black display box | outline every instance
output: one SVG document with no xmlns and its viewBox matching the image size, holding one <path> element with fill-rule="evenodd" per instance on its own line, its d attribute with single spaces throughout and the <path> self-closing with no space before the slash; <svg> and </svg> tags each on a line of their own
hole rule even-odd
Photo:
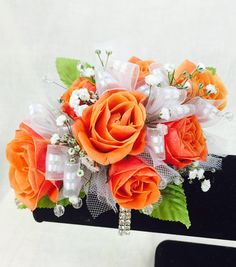
<svg viewBox="0 0 236 267">
<path fill-rule="evenodd" d="M 185 182 L 184 186 L 188 204 L 188 208 L 192 226 L 188 229 L 180 223 L 165 221 L 154 219 L 137 211 L 132 211 L 132 218 L 131 229 L 136 230 L 152 232 L 173 234 L 202 237 L 223 239 L 232 240 L 236 240 L 236 156 L 227 156 L 223 159 L 222 170 L 214 173 L 209 172 L 205 175 L 211 179 L 211 189 L 207 192 L 202 192 L 199 183 L 190 184 Z M 45 221 L 49 222 L 64 223 L 83 225 L 105 227 L 114 228 L 118 228 L 118 214 L 111 211 L 105 212 L 94 220 L 88 211 L 84 200 L 82 208 L 77 210 L 70 206 L 66 207 L 65 214 L 61 217 L 57 218 L 51 209 L 37 209 L 32 213 L 37 222 L 41 222 Z"/>
</svg>

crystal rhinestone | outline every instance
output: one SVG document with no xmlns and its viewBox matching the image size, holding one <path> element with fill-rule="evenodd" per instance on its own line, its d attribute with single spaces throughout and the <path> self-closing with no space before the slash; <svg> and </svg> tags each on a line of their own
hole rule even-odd
<svg viewBox="0 0 236 267">
<path fill-rule="evenodd" d="M 130 231 L 132 229 L 130 227 L 126 226 L 124 230 L 125 231 Z"/>
<path fill-rule="evenodd" d="M 125 221 L 124 220 L 120 220 L 119 223 L 119 224 L 123 226 L 125 223 Z"/>
<path fill-rule="evenodd" d="M 131 213 L 127 214 L 126 215 L 126 219 L 131 219 Z"/>
<path fill-rule="evenodd" d="M 143 209 L 142 210 L 143 213 L 147 215 L 151 215 L 151 214 L 153 211 L 153 207 L 154 206 L 150 205 L 148 206 Z"/>
<path fill-rule="evenodd" d="M 131 220 L 129 219 L 127 220 L 125 220 L 125 224 L 128 225 L 132 224 L 131 223 Z"/>
<path fill-rule="evenodd" d="M 121 237 L 124 233 L 124 231 L 119 229 L 118 232 L 120 236 L 121 234 Z"/>
<path fill-rule="evenodd" d="M 120 212 L 119 217 L 119 219 L 124 219 L 125 217 L 125 213 Z"/>
<path fill-rule="evenodd" d="M 119 230 L 125 230 L 125 226 L 123 225 L 119 225 Z"/>
<path fill-rule="evenodd" d="M 216 170 L 215 168 L 211 168 L 210 170 L 213 174 L 214 172 L 215 174 Z"/>
<path fill-rule="evenodd" d="M 78 202 L 71 205 L 76 209 L 80 209 L 82 207 L 83 203 L 82 199 L 80 198 L 78 198 Z"/>
<path fill-rule="evenodd" d="M 64 206 L 56 204 L 56 206 L 54 208 L 54 212 L 55 216 L 60 217 L 64 215 L 65 210 Z"/>
</svg>

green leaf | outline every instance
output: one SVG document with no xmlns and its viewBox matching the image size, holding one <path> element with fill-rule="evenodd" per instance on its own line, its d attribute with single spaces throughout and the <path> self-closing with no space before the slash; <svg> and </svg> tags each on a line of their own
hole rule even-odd
<svg viewBox="0 0 236 267">
<path fill-rule="evenodd" d="M 19 209 L 26 209 L 28 207 L 26 206 L 22 203 L 23 204 L 20 204 L 16 207 Z"/>
<path fill-rule="evenodd" d="M 150 216 L 161 220 L 173 221 L 180 222 L 186 226 L 188 229 L 191 225 L 187 208 L 186 197 L 183 189 L 181 185 L 169 184 L 165 189 L 161 191 L 162 195 L 162 201 L 160 205 L 154 206 L 154 210 Z"/>
<path fill-rule="evenodd" d="M 214 67 L 206 67 L 207 71 L 208 69 L 214 76 L 216 73 L 216 68 Z"/>
<path fill-rule="evenodd" d="M 62 82 L 68 87 L 70 87 L 74 81 L 80 77 L 80 73 L 77 69 L 77 65 L 81 62 L 80 61 L 76 59 L 64 58 L 57 58 L 56 61 L 56 65 L 57 71 Z"/>
<path fill-rule="evenodd" d="M 84 199 L 86 195 L 85 192 L 81 191 L 79 195 L 79 197 L 83 199 L 83 197 Z"/>
<path fill-rule="evenodd" d="M 51 201 L 47 195 L 43 197 L 39 200 L 39 201 L 37 205 L 38 208 L 53 208 L 55 207 L 55 203 Z"/>
<path fill-rule="evenodd" d="M 51 209 L 55 207 L 56 203 L 52 202 L 48 196 L 47 194 L 46 196 L 42 197 L 39 201 L 37 207 L 38 208 L 47 208 Z M 69 199 L 68 198 L 64 198 L 64 199 L 59 200 L 57 203 L 65 207 L 69 205 L 70 205 Z"/>
</svg>

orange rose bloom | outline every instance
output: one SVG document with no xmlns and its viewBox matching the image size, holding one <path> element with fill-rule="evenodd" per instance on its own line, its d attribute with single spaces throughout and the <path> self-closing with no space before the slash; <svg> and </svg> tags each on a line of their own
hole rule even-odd
<svg viewBox="0 0 236 267">
<path fill-rule="evenodd" d="M 166 158 L 165 162 L 175 166 L 180 169 L 185 167 L 185 166 L 189 165 L 194 161 L 205 161 L 208 154 L 206 142 L 200 124 L 195 116 L 189 116 L 191 117 L 184 118 L 177 121 L 169 122 L 165 124 L 168 126 L 168 133 L 165 137 Z"/>
<path fill-rule="evenodd" d="M 111 165 L 109 172 L 109 183 L 113 196 L 121 207 L 129 209 L 142 209 L 149 205 L 158 201 L 160 197 L 160 192 L 158 188 L 160 182 L 160 178 L 154 167 L 149 166 L 140 159 L 134 156 L 130 156 L 116 163 Z"/>
<path fill-rule="evenodd" d="M 140 70 L 139 76 L 137 84 L 137 86 L 141 86 L 144 82 L 145 77 L 150 73 L 149 70 L 149 66 L 153 63 L 155 62 L 151 60 L 144 60 L 144 61 L 136 57 L 133 57 L 129 59 L 129 62 L 133 63 L 138 65 Z"/>
<path fill-rule="evenodd" d="M 19 130 L 16 131 L 16 135 L 14 139 L 7 145 L 7 158 L 10 163 L 10 172 L 9 170 L 10 183 L 13 189 L 15 190 L 16 198 L 23 203 L 29 208 L 33 210 L 37 207 L 37 203 L 43 196 L 48 195 L 53 202 L 56 202 L 58 198 L 60 182 L 46 181 L 45 178 L 45 162 L 47 146 L 47 142 L 40 136 L 36 133 L 29 127 L 22 123 Z"/>
<path fill-rule="evenodd" d="M 146 96 L 139 92 L 130 92 L 126 90 L 110 90 L 105 92 L 95 104 L 85 109 L 82 116 L 77 120 L 73 126 L 73 133 L 75 137 L 86 152 L 93 160 L 103 165 L 114 163 L 122 159 L 129 154 L 136 155 L 143 152 L 145 143 L 145 132 L 144 125 L 146 117 L 145 109 L 142 103 Z"/>
<path fill-rule="evenodd" d="M 226 96 L 227 98 L 227 91 L 223 83 L 219 77 L 219 76 L 215 74 L 215 75 L 210 71 L 206 69 L 205 71 L 201 73 L 197 72 L 194 72 L 192 79 L 188 81 L 191 83 L 191 89 L 188 90 L 188 99 L 190 99 L 194 97 L 199 96 L 205 99 L 214 100 L 221 100 L 222 102 L 218 107 L 219 111 L 220 110 L 224 109 L 227 103 Z M 190 75 L 196 69 L 196 65 L 193 63 L 187 60 L 185 60 L 176 70 L 175 74 L 176 84 L 181 83 L 186 79 L 184 75 L 183 74 L 184 71 L 187 71 Z M 214 85 L 217 91 L 216 93 L 207 94 L 206 90 L 206 86 L 210 84 Z M 199 90 L 199 84 L 203 84 L 203 88 Z"/>
<path fill-rule="evenodd" d="M 67 89 L 65 93 L 63 94 L 61 98 L 62 104 L 62 112 L 63 112 L 69 115 L 72 119 L 76 120 L 78 118 L 75 113 L 73 108 L 69 105 L 70 98 L 72 94 L 73 91 L 77 89 L 77 90 L 83 88 L 88 88 L 86 89 L 90 92 L 91 91 L 95 93 L 96 92 L 96 88 L 95 84 L 90 81 L 89 79 L 83 77 L 78 79 L 71 85 L 71 87 Z"/>
</svg>

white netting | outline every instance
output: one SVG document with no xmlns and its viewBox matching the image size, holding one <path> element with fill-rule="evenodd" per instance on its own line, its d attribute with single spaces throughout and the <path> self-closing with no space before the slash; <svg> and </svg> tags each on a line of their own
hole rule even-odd
<svg viewBox="0 0 236 267">
<path fill-rule="evenodd" d="M 159 187 L 160 189 L 164 189 L 169 183 L 174 182 L 175 184 L 179 184 L 183 182 L 183 178 L 182 177 L 177 171 L 166 164 L 162 161 L 159 161 L 158 164 L 154 164 L 154 163 L 151 156 L 148 152 L 146 152 L 139 155 L 139 157 L 145 161 L 148 165 L 152 166 L 156 169 L 159 174 L 161 178 L 161 181 Z"/>
<path fill-rule="evenodd" d="M 207 161 L 205 162 L 199 162 L 199 167 L 203 168 L 206 171 L 212 171 L 213 169 L 217 170 L 221 170 L 222 168 L 222 161 L 223 157 L 220 157 L 216 155 L 210 154 L 209 156 L 208 154 Z"/>
<path fill-rule="evenodd" d="M 93 174 L 92 178 L 90 180 L 86 202 L 89 211 L 94 219 L 104 212 L 105 212 L 112 209 L 117 213 L 116 202 L 111 193 L 108 182 L 107 181 L 107 167 L 102 166 L 99 171 L 99 172 Z"/>
</svg>

